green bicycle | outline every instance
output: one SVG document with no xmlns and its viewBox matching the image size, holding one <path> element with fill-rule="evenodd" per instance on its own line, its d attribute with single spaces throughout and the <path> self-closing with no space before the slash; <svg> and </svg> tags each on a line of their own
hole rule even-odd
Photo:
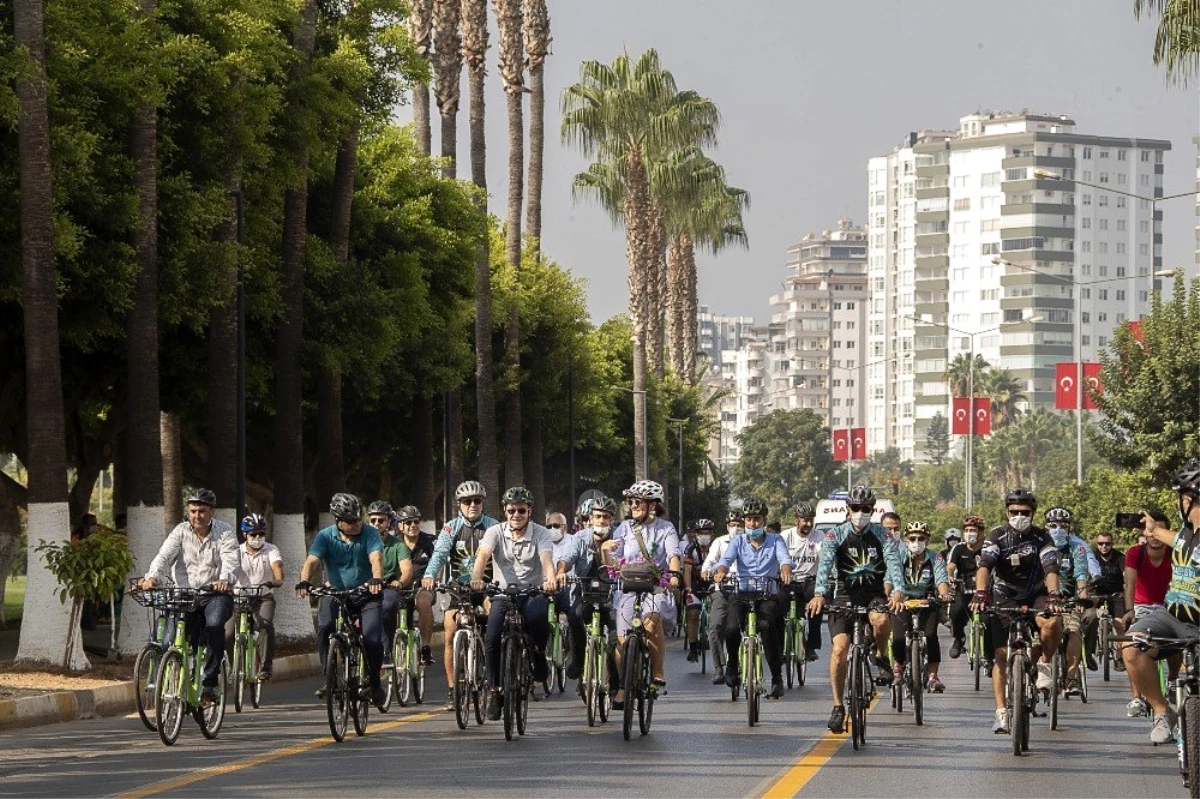
<svg viewBox="0 0 1200 799">
<path fill-rule="evenodd" d="M 782 656 L 782 664 L 788 689 L 792 688 L 794 683 L 803 687 L 806 683 L 808 656 L 807 646 L 808 628 L 808 619 L 801 602 L 801 597 L 794 593 L 789 596 L 788 607 L 788 614 L 785 620 Z"/>
<path fill-rule="evenodd" d="M 259 648 L 260 631 L 255 621 L 255 601 L 268 594 L 272 587 L 269 583 L 257 586 L 240 588 L 234 598 L 235 628 L 232 659 L 234 675 L 234 700 L 235 712 L 240 713 L 244 707 L 246 694 L 249 693 L 250 702 L 255 709 L 260 708 L 263 685 L 259 678 L 262 666 L 262 654 Z"/>
<path fill-rule="evenodd" d="M 332 736 L 339 743 L 343 741 L 347 730 L 348 717 L 352 719 L 356 735 L 363 736 L 367 729 L 370 704 L 370 694 L 368 668 L 357 613 L 350 608 L 348 601 L 367 595 L 363 587 L 341 591 L 329 587 L 315 586 L 309 590 L 309 595 L 318 598 L 328 596 L 334 599 L 336 619 L 334 629 L 330 634 L 325 667 L 325 692 L 328 720 Z"/>
<path fill-rule="evenodd" d="M 542 684 L 547 699 L 553 692 L 552 688 L 556 685 L 559 693 L 565 692 L 567 655 L 568 650 L 569 634 L 565 620 L 561 618 L 556 608 L 552 597 L 547 612 L 551 632 L 545 654 L 548 670 L 547 680 Z"/>
<path fill-rule="evenodd" d="M 148 638 L 136 659 L 134 669 L 136 691 L 135 696 L 138 715 L 145 727 L 153 732 L 157 730 L 155 708 L 157 681 L 162 657 L 170 645 L 169 635 L 174 625 L 169 608 L 165 604 L 162 589 L 143 590 L 139 586 L 140 579 L 132 578 L 127 592 L 138 604 L 154 611 L 154 615 L 150 618 Z"/>
<path fill-rule="evenodd" d="M 611 581 L 606 581 L 598 579 L 574 581 L 582 587 L 582 604 L 591 608 L 591 613 L 584 650 L 583 669 L 579 683 L 580 691 L 587 710 L 588 727 L 595 727 L 598 719 L 601 723 L 607 722 L 611 708 L 611 695 L 609 680 L 609 665 L 611 661 L 609 638 L 610 631 L 603 623 L 602 618 L 611 600 Z"/>
<path fill-rule="evenodd" d="M 175 619 L 175 633 L 171 645 L 162 656 L 155 696 L 155 715 L 157 731 L 164 744 L 170 746 L 177 741 L 185 714 L 192 713 L 206 739 L 215 739 L 219 733 L 225 717 L 227 668 L 228 662 L 224 660 L 218 673 L 217 701 L 206 704 L 201 700 L 202 690 L 203 665 L 208 653 L 207 646 L 194 648 L 188 634 L 188 616 L 197 610 L 199 600 L 207 596 L 217 595 L 215 591 L 173 587 L 155 589 L 161 592 L 164 603 Z"/>
<path fill-rule="evenodd" d="M 397 628 L 392 647 L 392 664 L 389 670 L 391 678 L 387 687 L 388 705 L 393 694 L 402 707 L 411 703 L 421 704 L 424 698 L 426 665 L 421 656 L 421 642 L 419 632 L 412 627 L 414 589 L 410 589 L 404 593 L 399 613 Z"/>
<path fill-rule="evenodd" d="M 761 638 L 758 632 L 758 604 L 762 601 L 774 599 L 777 594 L 778 579 L 767 577 L 759 578 L 735 576 L 732 580 L 722 585 L 720 589 L 730 595 L 730 613 L 735 612 L 736 604 L 745 604 L 747 613 L 745 627 L 741 634 L 739 649 L 740 687 L 744 687 L 749 727 L 757 726 L 760 716 L 761 697 L 766 693 L 764 682 L 764 658 Z M 735 685 L 731 690 L 734 702 L 738 699 L 739 686 Z"/>
<path fill-rule="evenodd" d="M 972 611 L 967 628 L 967 652 L 968 666 L 973 673 L 974 689 L 979 692 L 983 673 L 987 670 L 990 659 L 986 651 L 985 640 L 985 624 L 979 611 Z"/>
</svg>

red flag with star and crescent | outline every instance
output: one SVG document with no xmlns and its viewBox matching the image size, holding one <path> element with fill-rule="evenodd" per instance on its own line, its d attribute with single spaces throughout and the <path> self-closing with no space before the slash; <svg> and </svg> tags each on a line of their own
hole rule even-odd
<svg viewBox="0 0 1200 799">
<path fill-rule="evenodd" d="M 1056 364 L 1056 379 L 1055 386 L 1056 410 L 1072 410 L 1078 408 L 1078 367 L 1076 362 L 1061 362 Z"/>
<path fill-rule="evenodd" d="M 866 433 L 865 428 L 851 428 L 850 432 L 851 446 L 851 460 L 867 460 L 867 454 Z"/>
<path fill-rule="evenodd" d="M 957 435 L 968 435 L 970 431 L 971 403 L 970 398 L 964 397 L 954 397 L 952 405 L 952 434 Z"/>
<path fill-rule="evenodd" d="M 832 452 L 835 462 L 840 462 L 849 460 L 850 456 L 850 430 L 844 429 L 833 429 Z"/>
<path fill-rule="evenodd" d="M 1083 401 L 1083 408 L 1087 410 L 1097 410 L 1098 407 L 1093 396 L 1103 393 L 1103 388 L 1100 377 L 1102 367 L 1102 363 L 1092 362 L 1084 362 L 1084 383 L 1087 388 L 1084 394 Z"/>
<path fill-rule="evenodd" d="M 991 431 L 991 419 L 992 411 L 990 398 L 986 397 L 976 397 L 973 401 L 974 428 L 973 433 L 976 435 L 990 435 Z"/>
</svg>

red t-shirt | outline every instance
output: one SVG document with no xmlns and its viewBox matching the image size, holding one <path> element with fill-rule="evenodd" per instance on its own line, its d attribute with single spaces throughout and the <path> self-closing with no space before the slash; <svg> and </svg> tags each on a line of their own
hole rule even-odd
<svg viewBox="0 0 1200 799">
<path fill-rule="evenodd" d="M 1135 604 L 1163 604 L 1172 575 L 1172 561 L 1170 547 L 1165 548 L 1162 562 L 1157 566 L 1151 563 L 1150 559 L 1145 553 L 1145 546 L 1135 545 L 1126 552 L 1125 565 L 1127 569 L 1134 569 L 1137 573 L 1134 597 Z"/>
</svg>

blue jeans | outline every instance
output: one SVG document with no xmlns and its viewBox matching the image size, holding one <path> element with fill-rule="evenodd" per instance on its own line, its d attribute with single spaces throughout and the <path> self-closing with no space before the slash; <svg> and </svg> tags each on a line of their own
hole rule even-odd
<svg viewBox="0 0 1200 799">
<path fill-rule="evenodd" d="M 496 596 L 492 600 L 488 617 L 485 638 L 485 660 L 489 682 L 492 688 L 497 690 L 502 687 L 501 676 L 501 651 L 504 617 L 511 605 L 512 599 L 504 596 Z M 543 596 L 535 596 L 518 600 L 524 605 L 521 609 L 535 654 L 544 652 L 550 635 L 550 628 L 548 618 L 548 599 Z"/>
<path fill-rule="evenodd" d="M 192 646 L 198 650 L 200 646 L 207 645 L 208 650 L 203 669 L 203 679 L 202 683 L 204 687 L 217 687 L 219 680 L 219 674 L 225 650 L 225 627 L 233 613 L 233 598 L 230 594 L 204 596 L 198 600 L 196 610 L 190 615 L 188 626 Z"/>
<path fill-rule="evenodd" d="M 369 595 L 365 597 L 349 599 L 346 604 L 349 611 L 360 618 L 362 640 L 366 655 L 370 685 L 374 688 L 380 686 L 380 669 L 382 664 L 383 646 L 382 604 L 380 595 Z M 322 597 L 319 604 L 317 637 L 318 651 L 323 670 L 326 663 L 328 651 L 328 640 L 335 627 L 335 605 L 333 597 Z"/>
</svg>

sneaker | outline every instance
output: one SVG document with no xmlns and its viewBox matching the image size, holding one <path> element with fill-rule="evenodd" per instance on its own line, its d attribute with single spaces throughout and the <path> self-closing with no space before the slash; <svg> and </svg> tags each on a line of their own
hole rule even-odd
<svg viewBox="0 0 1200 799">
<path fill-rule="evenodd" d="M 434 663 L 431 652 L 431 648 L 428 644 L 421 647 L 421 661 L 426 665 L 430 665 Z"/>
<path fill-rule="evenodd" d="M 272 671 L 268 669 L 262 669 L 258 675 L 257 680 L 259 682 L 269 682 L 272 678 Z"/>
<path fill-rule="evenodd" d="M 1098 671 L 1098 665 L 1093 653 L 1089 652 L 1086 655 L 1086 666 L 1089 671 Z"/>
<path fill-rule="evenodd" d="M 502 693 L 498 691 L 493 691 L 487 708 L 487 720 L 496 721 L 500 719 L 503 699 Z"/>
<path fill-rule="evenodd" d="M 725 677 L 724 682 L 727 687 L 732 688 L 738 688 L 741 684 L 741 676 L 735 673 L 731 673 Z"/>
<path fill-rule="evenodd" d="M 1155 714 L 1150 732 L 1150 739 L 1153 744 L 1164 744 L 1169 743 L 1174 740 L 1169 714 Z"/>
<path fill-rule="evenodd" d="M 1051 664 L 1039 662 L 1037 665 L 1037 670 L 1036 689 L 1043 691 L 1049 691 L 1055 688 L 1052 671 Z"/>
<path fill-rule="evenodd" d="M 387 694 L 385 689 L 380 683 L 370 688 L 371 698 L 371 702 L 382 711 L 383 707 L 387 700 Z"/>
<path fill-rule="evenodd" d="M 892 670 L 892 684 L 897 685 L 902 685 L 904 678 L 905 665 L 901 663 L 895 663 Z"/>
<path fill-rule="evenodd" d="M 892 667 L 888 658 L 882 654 L 876 653 L 873 657 L 874 662 L 881 674 L 891 672 Z"/>
<path fill-rule="evenodd" d="M 782 698 L 785 692 L 783 684 L 781 680 L 773 680 L 771 689 L 768 694 L 768 698 L 776 700 Z"/>
<path fill-rule="evenodd" d="M 454 698 L 454 693 L 453 689 L 449 689 L 447 695 L 446 702 L 444 708 L 447 711 L 454 711 L 456 708 Z"/>
<path fill-rule="evenodd" d="M 819 658 L 819 650 L 814 650 L 807 653 L 806 658 L 806 662 L 816 662 Z"/>
<path fill-rule="evenodd" d="M 933 693 L 944 693 L 945 689 L 945 685 L 941 681 L 938 676 L 930 676 L 928 681 L 927 690 Z"/>
<path fill-rule="evenodd" d="M 714 672 L 714 676 L 712 680 L 712 685 L 720 685 L 725 683 L 725 678 L 723 670 L 717 667 Z"/>
<path fill-rule="evenodd" d="M 845 730 L 846 713 L 843 705 L 835 705 L 832 710 L 827 724 L 828 730 L 836 734 L 842 734 Z"/>
<path fill-rule="evenodd" d="M 996 734 L 1009 734 L 1010 730 L 1010 711 L 1007 709 L 997 709 L 995 712 L 995 717 L 993 725 L 993 732 Z"/>
<path fill-rule="evenodd" d="M 582 665 L 571 661 L 566 667 L 566 678 L 572 680 L 577 680 L 580 678 L 582 671 Z"/>
<path fill-rule="evenodd" d="M 1147 704 L 1144 699 L 1140 697 L 1136 697 L 1129 702 L 1126 707 L 1126 716 L 1132 718 L 1143 717 L 1149 715 L 1149 709 Z"/>
<path fill-rule="evenodd" d="M 324 687 L 322 687 L 317 689 L 314 693 L 315 698 L 322 699 L 322 700 L 326 698 L 326 691 Z"/>
<path fill-rule="evenodd" d="M 1064 695 L 1068 697 L 1081 695 L 1081 687 L 1080 682 L 1076 677 L 1071 679 L 1068 679 L 1064 693 Z"/>
<path fill-rule="evenodd" d="M 954 637 L 950 652 L 951 659 L 956 659 L 960 657 L 964 648 L 964 643 L 963 639 L 959 637 Z"/>
<path fill-rule="evenodd" d="M 699 658 L 699 649 L 698 644 L 693 643 L 693 644 L 689 646 L 688 652 L 686 657 L 687 661 L 693 663 L 698 662 Z"/>
<path fill-rule="evenodd" d="M 547 681 L 549 674 L 548 664 L 544 655 L 535 651 L 533 654 L 532 672 L 535 683 L 543 683 Z"/>
</svg>

